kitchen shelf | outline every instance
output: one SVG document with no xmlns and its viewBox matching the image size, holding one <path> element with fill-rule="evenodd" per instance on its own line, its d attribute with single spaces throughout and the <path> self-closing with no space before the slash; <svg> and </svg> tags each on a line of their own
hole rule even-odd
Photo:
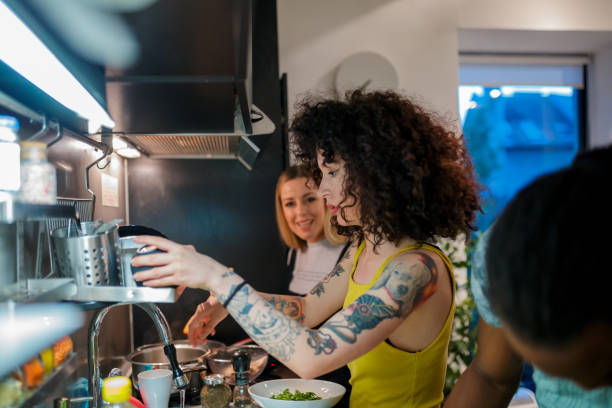
<svg viewBox="0 0 612 408">
<path fill-rule="evenodd" d="M 66 301 L 87 302 L 93 301 L 100 302 L 123 303 L 175 303 L 175 288 L 169 288 L 130 287 L 114 286 L 77 286 L 72 283 L 73 290 L 71 294 L 61 299 Z"/>
<path fill-rule="evenodd" d="M 50 278 L 48 279 L 29 279 L 0 288 L 0 301 L 11 300 L 20 303 L 49 302 L 58 301 L 70 296 L 74 293 L 74 288 L 73 279 L 69 278 Z"/>
<path fill-rule="evenodd" d="M 77 286 L 72 278 L 50 278 L 46 279 L 30 279 L 0 288 L 0 301 L 12 300 L 18 303 L 51 302 L 59 301 L 82 302 L 128 303 L 173 303 L 175 299 L 175 288 L 167 288 L 132 287 L 112 286 Z"/>
<path fill-rule="evenodd" d="M 63 205 L 37 204 L 24 203 L 12 200 L 8 200 L 6 201 L 0 202 L 0 222 L 11 223 L 17 221 L 42 221 L 55 218 L 75 218 L 75 207 Z"/>
</svg>

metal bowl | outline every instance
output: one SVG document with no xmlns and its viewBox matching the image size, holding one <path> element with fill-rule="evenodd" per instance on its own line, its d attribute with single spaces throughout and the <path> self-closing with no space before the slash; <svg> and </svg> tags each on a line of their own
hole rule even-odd
<svg viewBox="0 0 612 408">
<path fill-rule="evenodd" d="M 268 353 L 261 347 L 257 345 L 242 345 L 244 346 L 230 347 L 226 349 L 221 349 L 210 355 L 206 359 L 209 371 L 215 374 L 221 374 L 225 376 L 227 382 L 233 385 L 235 382 L 235 373 L 232 364 L 232 356 L 235 351 L 242 350 L 246 351 L 250 354 L 251 360 L 249 374 L 249 382 L 252 383 L 264 370 L 268 361 Z"/>
<path fill-rule="evenodd" d="M 171 369 L 170 364 L 164 353 L 164 344 L 157 345 L 146 345 L 128 355 L 127 359 L 131 363 L 132 369 L 132 381 L 136 389 L 138 389 L 138 374 L 144 371 L 158 369 Z M 174 343 L 177 354 L 177 358 L 179 365 L 186 375 L 191 384 L 193 374 L 199 375 L 200 372 L 206 370 L 205 357 L 210 353 L 210 349 L 196 348 L 189 345 Z M 172 392 L 177 392 L 173 384 Z"/>
<path fill-rule="evenodd" d="M 211 354 L 215 353 L 217 350 L 226 348 L 225 344 L 219 341 L 211 340 L 207 340 L 205 344 L 200 344 L 195 348 L 201 349 L 207 351 Z M 177 348 L 179 345 L 183 346 L 192 347 L 189 343 L 188 339 L 180 339 L 178 340 L 174 340 L 173 343 Z M 155 343 L 153 344 L 148 344 L 142 345 L 136 348 L 136 352 L 147 348 L 154 347 L 162 346 L 163 349 L 163 343 Z"/>
</svg>

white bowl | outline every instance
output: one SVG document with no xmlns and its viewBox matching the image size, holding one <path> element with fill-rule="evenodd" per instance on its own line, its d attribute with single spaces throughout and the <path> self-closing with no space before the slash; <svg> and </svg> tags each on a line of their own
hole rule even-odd
<svg viewBox="0 0 612 408">
<path fill-rule="evenodd" d="M 339 402 L 346 390 L 342 385 L 333 382 L 311 379 L 280 379 L 260 382 L 249 387 L 249 392 L 252 397 L 265 408 L 330 408 Z M 302 401 L 280 400 L 269 398 L 274 394 L 280 393 L 288 388 L 292 394 L 297 390 L 301 392 L 313 392 L 321 398 L 320 400 Z"/>
</svg>

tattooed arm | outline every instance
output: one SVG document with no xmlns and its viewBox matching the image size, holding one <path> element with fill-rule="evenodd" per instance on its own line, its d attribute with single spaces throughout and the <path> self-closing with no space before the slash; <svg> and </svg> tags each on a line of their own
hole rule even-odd
<svg viewBox="0 0 612 408">
<path fill-rule="evenodd" d="M 302 377 L 308 378 L 317 376 L 344 365 L 368 351 L 387 338 L 399 327 L 407 316 L 420 304 L 426 301 L 436 290 L 437 272 L 434 261 L 426 254 L 401 254 L 387 265 L 372 288 L 347 307 L 336 314 L 317 330 L 309 329 L 279 313 L 249 286 L 243 286 L 228 305 L 228 310 L 255 341 Z M 228 279 L 234 281 L 233 288 L 242 281 L 239 277 L 228 275 Z"/>
<path fill-rule="evenodd" d="M 275 309 L 310 328 L 315 326 L 329 317 L 342 306 L 348 283 L 353 258 L 352 254 L 356 247 L 347 250 L 345 255 L 342 259 L 326 277 L 314 287 L 310 294 L 306 296 L 277 295 L 258 292 L 258 294 L 268 301 Z M 189 320 L 188 333 L 190 344 L 196 346 L 200 343 L 204 343 L 209 335 L 214 334 L 215 327 L 226 318 L 228 314 L 216 297 L 212 294 L 205 302 L 198 305 L 195 312 Z"/>
<path fill-rule="evenodd" d="M 387 338 L 398 329 L 408 315 L 436 291 L 438 273 L 432 259 L 426 253 L 402 253 L 389 262 L 372 288 L 348 306 L 333 316 L 317 330 L 310 329 L 300 322 L 285 315 L 248 285 L 243 285 L 228 304 L 227 310 L 255 341 L 299 375 L 308 378 L 317 376 L 344 365 L 365 353 Z M 211 290 L 222 304 L 243 281 L 241 277 L 209 257 L 162 238 L 140 236 L 138 242 L 147 245 L 154 245 L 166 252 L 150 255 L 135 257 L 133 262 L 135 266 L 151 265 L 156 267 L 133 275 L 135 279 L 144 282 L 145 286 L 165 286 L 176 284 Z M 346 286 L 338 289 L 335 284 L 346 272 L 337 277 L 332 277 L 324 287 L 328 294 L 346 293 Z M 315 293 L 308 296 L 313 299 L 319 295 Z M 312 308 L 317 308 L 314 300 Z M 319 297 L 324 298 L 324 291 Z"/>
<path fill-rule="evenodd" d="M 352 262 L 357 245 L 353 244 L 346 251 L 343 257 L 334 267 L 331 272 L 327 275 L 317 284 L 313 288 L 307 296 L 288 296 L 267 294 L 259 292 L 260 295 L 266 299 L 280 311 L 295 320 L 302 322 L 305 326 L 310 328 L 316 326 L 341 308 L 345 297 L 352 267 Z"/>
</svg>

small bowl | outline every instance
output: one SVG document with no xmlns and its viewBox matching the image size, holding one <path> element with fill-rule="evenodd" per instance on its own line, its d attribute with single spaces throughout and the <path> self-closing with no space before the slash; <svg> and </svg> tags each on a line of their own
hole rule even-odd
<svg viewBox="0 0 612 408">
<path fill-rule="evenodd" d="M 257 345 L 246 345 L 237 347 L 230 347 L 226 349 L 220 349 L 210 355 L 206 359 L 209 370 L 215 374 L 222 374 L 226 378 L 226 382 L 233 385 L 235 382 L 235 375 L 232 363 L 232 356 L 235 351 L 242 350 L 246 351 L 250 354 L 251 360 L 249 374 L 249 382 L 252 383 L 264 370 L 268 361 L 268 353 L 261 347 Z"/>
<path fill-rule="evenodd" d="M 249 392 L 252 398 L 265 408 L 330 408 L 337 404 L 346 392 L 346 389 L 341 385 L 333 382 L 311 379 L 281 379 L 260 382 L 249 387 Z M 322 399 L 319 400 L 297 401 L 272 399 L 271 396 L 282 392 L 287 388 L 293 394 L 297 389 L 301 392 L 313 392 Z"/>
</svg>

